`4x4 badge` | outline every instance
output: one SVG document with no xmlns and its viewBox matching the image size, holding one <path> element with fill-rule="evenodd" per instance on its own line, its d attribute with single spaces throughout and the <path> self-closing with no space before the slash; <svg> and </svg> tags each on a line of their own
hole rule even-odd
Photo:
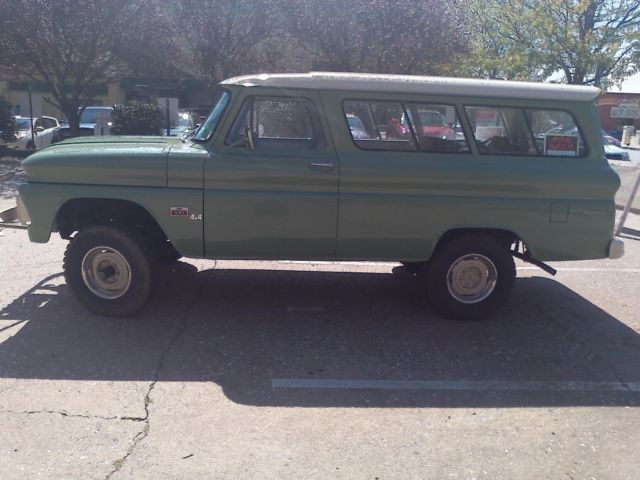
<svg viewBox="0 0 640 480">
<path fill-rule="evenodd" d="M 170 211 L 171 216 L 188 217 L 189 215 L 189 211 L 188 207 L 172 207 L 171 206 Z"/>
</svg>

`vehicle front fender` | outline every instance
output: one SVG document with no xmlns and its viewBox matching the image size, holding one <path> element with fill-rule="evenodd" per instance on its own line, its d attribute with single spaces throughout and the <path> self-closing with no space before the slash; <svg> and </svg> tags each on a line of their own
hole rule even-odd
<svg viewBox="0 0 640 480">
<path fill-rule="evenodd" d="M 45 243 L 49 241 L 51 232 L 55 230 L 55 219 L 61 207 L 68 201 L 78 199 L 109 199 L 129 201 L 142 207 L 153 217 L 167 237 L 182 255 L 197 258 L 203 256 L 203 223 L 202 200 L 203 194 L 201 189 L 155 187 L 106 186 L 32 182 L 21 185 L 19 189 L 20 196 L 25 205 L 31 220 L 28 230 L 30 241 L 37 243 Z"/>
</svg>

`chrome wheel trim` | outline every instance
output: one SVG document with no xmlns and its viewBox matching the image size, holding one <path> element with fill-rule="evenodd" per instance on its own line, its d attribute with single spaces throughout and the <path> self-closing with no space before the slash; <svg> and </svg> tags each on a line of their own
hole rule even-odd
<svg viewBox="0 0 640 480">
<path fill-rule="evenodd" d="M 458 301 L 465 304 L 474 304 L 482 301 L 489 297 L 494 290 L 497 282 L 498 273 L 494 263 L 487 257 L 483 255 L 474 253 L 465 255 L 457 259 L 451 266 L 448 271 L 446 276 L 447 288 L 452 297 Z"/>
<path fill-rule="evenodd" d="M 97 246 L 88 251 L 83 258 L 81 266 L 82 276 L 85 284 L 90 291 L 101 299 L 112 300 L 122 297 L 130 288 L 132 276 L 130 265 L 124 256 L 118 250 L 105 246 Z"/>
</svg>

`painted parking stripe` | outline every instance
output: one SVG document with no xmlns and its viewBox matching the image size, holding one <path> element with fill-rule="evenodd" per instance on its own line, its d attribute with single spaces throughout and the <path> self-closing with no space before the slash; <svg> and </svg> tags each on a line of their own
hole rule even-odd
<svg viewBox="0 0 640 480">
<path fill-rule="evenodd" d="M 359 379 L 355 380 L 341 379 L 285 379 L 278 378 L 270 380 L 273 389 L 337 389 L 341 390 L 360 389 L 387 390 L 416 390 L 439 391 L 575 391 L 628 392 L 640 392 L 640 383 L 600 382 L 592 382 L 570 381 L 563 382 L 555 381 L 525 381 L 521 382 L 511 381 L 482 381 L 460 380 L 367 380 Z"/>
<path fill-rule="evenodd" d="M 594 272 L 631 273 L 640 273 L 640 268 L 609 268 L 587 267 L 568 267 L 564 268 L 563 267 L 555 269 L 559 272 Z M 536 270 L 540 271 L 539 267 L 517 267 L 517 270 L 527 271 L 530 270 Z"/>
</svg>

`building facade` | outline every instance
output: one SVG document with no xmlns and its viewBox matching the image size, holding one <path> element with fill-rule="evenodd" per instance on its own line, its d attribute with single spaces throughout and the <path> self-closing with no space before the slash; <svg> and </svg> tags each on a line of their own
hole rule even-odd
<svg viewBox="0 0 640 480">
<path fill-rule="evenodd" d="M 94 98 L 91 104 L 96 106 L 101 105 L 109 105 L 124 104 L 136 102 L 158 104 L 162 107 L 168 99 L 180 109 L 189 109 L 207 112 L 214 102 L 214 96 L 203 83 L 196 80 L 168 80 L 148 78 L 126 78 L 121 80 L 108 83 L 102 83 L 94 86 Z M 0 79 L 0 96 L 4 97 L 13 107 L 13 114 L 19 116 L 29 116 L 29 90 L 31 90 L 31 105 L 33 116 L 51 116 L 63 120 L 65 115 L 46 100 L 52 96 L 45 83 L 10 79 Z"/>
<path fill-rule="evenodd" d="M 607 92 L 600 95 L 598 102 L 598 108 L 600 115 L 600 119 L 603 130 L 612 133 L 616 132 L 615 136 L 621 137 L 624 126 L 635 126 L 636 129 L 640 129 L 640 93 L 631 93 Z"/>
</svg>

